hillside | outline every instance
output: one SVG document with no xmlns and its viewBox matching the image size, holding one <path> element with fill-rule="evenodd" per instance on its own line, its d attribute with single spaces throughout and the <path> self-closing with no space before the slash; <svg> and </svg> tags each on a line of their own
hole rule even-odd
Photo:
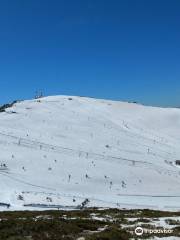
<svg viewBox="0 0 180 240">
<path fill-rule="evenodd" d="M 81 97 L 53 96 L 39 99 L 29 100 L 15 103 L 0 114 L 0 210 L 5 210 L 6 206 L 11 210 L 38 209 L 42 207 L 61 208 L 75 208 L 87 199 L 87 206 L 131 208 L 147 208 L 172 210 L 180 209 L 180 168 L 175 164 L 175 160 L 180 160 L 180 109 L 151 107 L 130 103 Z"/>
</svg>

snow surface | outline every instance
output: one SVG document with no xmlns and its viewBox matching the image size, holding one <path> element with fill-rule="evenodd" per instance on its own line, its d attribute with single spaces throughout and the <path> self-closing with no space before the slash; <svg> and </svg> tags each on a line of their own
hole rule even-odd
<svg viewBox="0 0 180 240">
<path fill-rule="evenodd" d="M 39 208 L 39 204 L 43 204 L 49 207 L 75 207 L 83 202 L 87 197 L 90 201 L 88 206 L 129 208 L 148 208 L 168 210 L 180 210 L 180 168 L 175 165 L 175 161 L 180 159 L 180 109 L 151 107 L 130 103 L 71 96 L 52 96 L 43 98 L 19 102 L 4 112 L 0 113 L 0 203 L 6 203 L 11 205 L 10 210 Z M 4 210 L 5 206 L 1 205 L 0 209 Z"/>
</svg>

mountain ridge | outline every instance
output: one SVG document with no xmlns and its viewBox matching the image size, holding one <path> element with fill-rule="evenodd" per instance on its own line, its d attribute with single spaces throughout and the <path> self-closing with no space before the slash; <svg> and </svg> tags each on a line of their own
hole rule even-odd
<svg viewBox="0 0 180 240">
<path fill-rule="evenodd" d="M 180 142 L 179 132 L 180 126 L 180 110 L 175 108 L 159 108 L 124 102 L 75 96 L 52 96 L 17 102 L 0 113 L 0 147 L 1 151 L 0 164 L 0 179 L 1 183 L 0 196 L 0 202 L 10 204 L 10 209 L 26 209 L 46 207 L 76 207 L 81 205 L 85 200 L 89 199 L 88 206 L 107 207 L 113 207 L 167 209 L 180 209 L 180 198 L 178 188 L 180 181 L 180 169 L 174 162 L 180 158 L 179 146 Z M 4 209 L 4 205 L 0 209 Z"/>
</svg>

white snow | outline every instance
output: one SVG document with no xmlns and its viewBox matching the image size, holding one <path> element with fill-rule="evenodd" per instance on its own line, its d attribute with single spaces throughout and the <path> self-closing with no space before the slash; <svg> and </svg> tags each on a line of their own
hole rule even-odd
<svg viewBox="0 0 180 240">
<path fill-rule="evenodd" d="M 39 99 L 24 101 L 17 103 L 11 108 L 7 108 L 5 113 L 0 113 L 0 202 L 11 204 L 10 210 L 40 208 L 39 204 L 45 204 L 52 208 L 69 206 L 73 208 L 82 203 L 87 197 L 90 201 L 88 206 L 105 207 L 136 208 L 148 208 L 168 210 L 180 210 L 180 168 L 175 165 L 175 161 L 180 159 L 180 109 L 151 107 L 130 103 L 71 96 L 52 96 Z M 5 206 L 0 206 L 0 210 L 4 210 Z M 32 203 L 34 206 L 24 206 Z"/>
<path fill-rule="evenodd" d="M 151 239 L 156 240 L 179 240 L 179 237 L 171 236 L 169 237 L 154 237 Z"/>
</svg>

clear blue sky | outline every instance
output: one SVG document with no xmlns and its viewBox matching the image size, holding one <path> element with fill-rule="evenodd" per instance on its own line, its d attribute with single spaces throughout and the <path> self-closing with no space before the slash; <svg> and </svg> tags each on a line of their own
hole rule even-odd
<svg viewBox="0 0 180 240">
<path fill-rule="evenodd" d="M 37 90 L 42 89 L 45 95 L 65 94 L 72 95 L 80 95 L 121 100 L 136 101 L 146 104 L 169 106 L 180 106 L 180 0 L 175 0 L 49 0 L 0 0 L 0 104 L 16 99 L 25 99 L 32 98 Z"/>
</svg>

